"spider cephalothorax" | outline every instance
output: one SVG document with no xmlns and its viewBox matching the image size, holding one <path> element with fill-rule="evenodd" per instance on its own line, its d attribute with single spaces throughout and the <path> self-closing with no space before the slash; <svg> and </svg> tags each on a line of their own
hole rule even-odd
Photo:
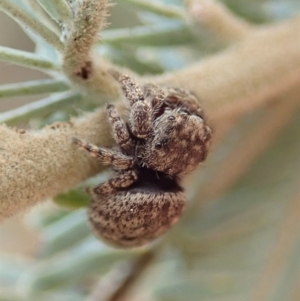
<svg viewBox="0 0 300 301">
<path fill-rule="evenodd" d="M 111 73 L 121 85 L 124 93 L 130 105 L 128 122 L 123 122 L 113 105 L 107 105 L 108 118 L 111 124 L 113 134 L 119 150 L 110 150 L 98 147 L 78 139 L 74 139 L 75 143 L 89 152 L 103 163 L 113 165 L 115 173 L 113 178 L 91 190 L 92 198 L 89 209 L 89 220 L 95 234 L 114 246 L 121 247 L 134 247 L 142 245 L 151 241 L 167 231 L 173 225 L 177 222 L 182 213 L 185 203 L 185 196 L 179 182 L 184 175 L 197 167 L 207 156 L 211 132 L 204 119 L 202 110 L 194 96 L 185 90 L 174 88 L 163 88 L 150 84 L 146 85 L 141 88 L 129 77 L 116 72 Z"/>
</svg>

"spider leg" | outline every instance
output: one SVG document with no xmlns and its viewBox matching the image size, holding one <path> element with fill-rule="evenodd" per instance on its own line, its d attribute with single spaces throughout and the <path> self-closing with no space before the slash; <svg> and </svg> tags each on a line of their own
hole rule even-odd
<svg viewBox="0 0 300 301">
<path fill-rule="evenodd" d="M 146 99 L 150 97 L 151 110 L 151 114 L 152 120 L 155 120 L 157 116 L 158 116 L 162 115 L 164 110 L 164 106 L 166 106 L 165 100 L 166 96 L 166 94 L 163 89 L 160 88 L 160 87 L 153 84 L 145 84 L 143 87 L 144 94 Z"/>
<path fill-rule="evenodd" d="M 134 164 L 134 159 L 119 152 L 114 151 L 99 147 L 90 143 L 87 143 L 82 140 L 75 138 L 73 138 L 73 142 L 90 153 L 90 155 L 97 158 L 101 163 L 106 164 L 110 164 L 120 169 L 127 169 L 131 168 Z"/>
<path fill-rule="evenodd" d="M 122 152 L 123 153 L 127 155 L 131 154 L 134 145 L 127 128 L 125 123 L 120 117 L 114 105 L 108 103 L 107 108 L 107 113 L 109 121 L 111 125 L 113 136 L 116 142 L 120 148 Z"/>
<path fill-rule="evenodd" d="M 114 70 L 110 70 L 110 72 L 116 80 L 120 83 L 125 96 L 129 101 L 131 107 L 134 103 L 135 103 L 139 101 L 144 101 L 144 95 L 142 90 L 139 85 L 132 80 L 129 76 L 122 74 L 119 72 Z"/>
<path fill-rule="evenodd" d="M 139 85 L 132 80 L 129 76 L 122 74 L 116 71 L 111 71 L 111 73 L 118 82 L 120 83 L 125 96 L 129 101 L 131 107 L 129 121 L 132 133 L 139 138 L 146 138 L 150 132 L 152 111 L 151 107 L 149 103 L 145 102 L 144 94 L 142 90 Z"/>
<path fill-rule="evenodd" d="M 122 173 L 118 173 L 116 176 L 94 188 L 91 188 L 87 189 L 87 192 L 93 195 L 109 194 L 115 191 L 116 189 L 121 188 L 125 188 L 136 182 L 136 181 L 138 177 L 137 172 L 133 170 L 128 170 Z"/>
<path fill-rule="evenodd" d="M 132 107 L 130 113 L 129 121 L 132 133 L 137 137 L 143 139 L 147 138 L 150 132 L 151 128 L 151 122 L 152 110 L 149 104 L 143 101 L 137 101 Z"/>
</svg>

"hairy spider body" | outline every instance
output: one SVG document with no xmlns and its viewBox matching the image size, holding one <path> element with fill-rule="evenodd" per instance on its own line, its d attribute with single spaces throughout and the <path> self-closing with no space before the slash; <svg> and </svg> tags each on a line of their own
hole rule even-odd
<svg viewBox="0 0 300 301">
<path fill-rule="evenodd" d="M 119 247 L 134 247 L 142 245 L 158 237 L 168 230 L 171 226 L 177 222 L 182 213 L 185 203 L 185 196 L 181 187 L 173 180 L 162 175 L 158 177 L 154 172 L 147 169 L 137 168 L 138 177 L 137 181 L 128 188 L 120 188 L 116 191 L 110 194 L 105 194 L 101 197 L 97 196 L 92 199 L 89 210 L 89 220 L 95 234 L 107 242 Z"/>
<path fill-rule="evenodd" d="M 107 105 L 107 111 L 114 138 L 118 146 L 118 150 L 110 150 L 93 145 L 76 138 L 74 142 L 105 164 L 113 165 L 115 173 L 111 179 L 90 191 L 92 198 L 88 212 L 90 224 L 95 234 L 116 247 L 135 247 L 148 243 L 164 233 L 177 222 L 183 211 L 186 200 L 184 192 L 179 183 L 183 176 L 197 167 L 207 156 L 211 132 L 203 117 L 202 110 L 194 96 L 185 90 L 170 88 L 162 89 L 153 85 L 145 85 L 142 90 L 130 77 L 112 71 L 113 76 L 119 81 L 130 106 L 128 123 L 123 121 L 113 105 Z"/>
</svg>

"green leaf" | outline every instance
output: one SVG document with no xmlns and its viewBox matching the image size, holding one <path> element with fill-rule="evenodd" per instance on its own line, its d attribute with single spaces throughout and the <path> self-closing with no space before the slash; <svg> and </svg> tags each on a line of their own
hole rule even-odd
<svg viewBox="0 0 300 301">
<path fill-rule="evenodd" d="M 73 18 L 72 12 L 70 7 L 66 0 L 37 0 L 37 1 L 45 10 L 51 17 L 53 19 L 57 22 L 65 24 L 70 24 Z"/>
<path fill-rule="evenodd" d="M 106 30 L 101 33 L 101 43 L 104 42 L 113 45 L 125 44 L 141 46 L 147 46 L 160 47 L 167 46 L 167 47 L 193 43 L 195 43 L 195 37 L 188 26 L 182 22 L 169 22 L 166 24 L 153 24 L 144 26 L 140 26 L 132 28 L 126 28 L 118 29 Z"/>
<path fill-rule="evenodd" d="M 81 188 L 76 188 L 78 189 L 73 189 L 68 191 L 67 193 L 63 193 L 56 196 L 53 200 L 57 205 L 69 208 L 71 208 L 75 209 L 83 207 L 87 207 L 89 202 L 90 197 L 85 193 L 83 191 Z"/>
</svg>

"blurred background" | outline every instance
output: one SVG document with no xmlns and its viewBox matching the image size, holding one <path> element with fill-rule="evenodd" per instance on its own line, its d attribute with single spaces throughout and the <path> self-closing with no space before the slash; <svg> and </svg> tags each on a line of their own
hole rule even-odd
<svg viewBox="0 0 300 301">
<path fill-rule="evenodd" d="M 232 301 L 256 300 L 263 301 L 300 301 L 300 204 L 300 114 L 299 107 L 282 116 L 283 105 L 280 100 L 239 117 L 214 146 L 208 159 L 195 174 L 191 175 L 185 183 L 189 200 L 187 211 L 178 225 L 157 243 L 141 250 L 121 251 L 106 246 L 92 236 L 86 222 L 85 208 L 74 209 L 64 205 L 83 204 L 87 201 L 78 188 L 41 204 L 21 216 L 13 217 L 0 224 L 0 301 L 47 300 L 95 300 Z M 102 34 L 104 43 L 98 46 L 102 55 L 141 74 L 157 74 L 167 71 L 175 70 L 223 50 L 221 46 L 215 45 L 208 47 L 196 36 L 186 22 L 144 10 L 130 1 L 119 1 L 111 10 L 110 25 Z M 291 18 L 300 12 L 299 0 L 223 0 L 224 4 L 235 14 L 254 24 L 269 23 Z M 36 43 L 9 17 L 0 11 L 0 45 L 17 49 L 34 52 Z M 0 61 L 0 85 L 49 78 L 45 73 Z M 69 115 L 75 115 L 78 108 L 93 109 L 96 105 L 84 103 L 31 118 L 12 125 L 17 127 L 37 129 L 56 120 L 67 120 Z M 0 98 L 0 113 L 14 109 L 47 96 L 47 93 L 36 96 L 24 96 Z M 141 38 L 135 38 L 117 29 L 139 26 L 153 28 L 158 22 L 162 30 L 155 35 L 147 37 L 147 30 L 142 31 Z M 165 1 L 166 5 L 174 5 L 183 12 L 183 2 L 179 0 Z M 104 181 L 110 174 L 102 173 L 96 180 Z M 281 117 L 287 119 L 280 127 L 276 122 Z M 23 5 L 29 6 L 30 1 L 23 0 Z"/>
</svg>

